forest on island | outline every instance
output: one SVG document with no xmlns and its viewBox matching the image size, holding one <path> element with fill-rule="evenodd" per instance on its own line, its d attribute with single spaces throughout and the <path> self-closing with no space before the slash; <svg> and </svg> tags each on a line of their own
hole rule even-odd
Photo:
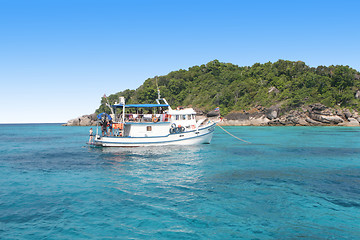
<svg viewBox="0 0 360 240">
<path fill-rule="evenodd" d="M 316 103 L 320 103 L 333 108 L 341 108 L 360 109 L 360 99 L 355 97 L 360 88 L 360 73 L 349 66 L 338 65 L 310 67 L 301 61 L 295 61 L 279 60 L 273 63 L 269 62 L 263 64 L 257 63 L 251 66 L 240 67 L 230 63 L 223 63 L 215 60 L 206 64 L 191 67 L 187 70 L 173 71 L 166 75 L 147 79 L 140 87 L 135 90 L 128 89 L 109 95 L 107 98 L 111 105 L 119 101 L 119 96 L 124 96 L 127 103 L 154 103 L 157 96 L 157 83 L 161 92 L 161 96 L 166 98 L 173 109 L 179 106 L 191 106 L 206 112 L 220 106 L 221 116 L 233 111 L 248 110 L 256 106 L 269 107 L 280 103 L 282 109 L 289 110 L 300 108 L 301 106 Z M 109 108 L 105 106 L 106 100 L 103 96 L 100 106 L 95 113 L 109 112 Z"/>
</svg>

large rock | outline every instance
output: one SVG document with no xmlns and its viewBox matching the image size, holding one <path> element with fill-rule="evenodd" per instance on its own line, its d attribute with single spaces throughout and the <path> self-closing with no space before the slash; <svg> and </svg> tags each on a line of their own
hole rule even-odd
<svg viewBox="0 0 360 240">
<path fill-rule="evenodd" d="M 80 118 L 77 118 L 69 120 L 66 124 L 66 126 L 79 126 L 80 120 Z"/>
<path fill-rule="evenodd" d="M 211 111 L 207 113 L 207 117 L 215 117 L 220 115 L 220 111 Z"/>
<path fill-rule="evenodd" d="M 321 116 L 321 118 L 329 122 L 329 123 L 334 125 L 337 124 L 344 122 L 344 121 L 341 117 L 337 116 Z"/>
<path fill-rule="evenodd" d="M 248 120 L 229 120 L 225 119 L 221 122 L 217 123 L 218 125 L 225 126 L 250 126 L 250 121 Z"/>
<path fill-rule="evenodd" d="M 299 118 L 298 125 L 305 126 L 309 126 L 309 124 L 306 120 L 306 118 Z"/>
<path fill-rule="evenodd" d="M 197 116 L 200 116 L 205 115 L 205 112 L 202 110 L 198 108 L 194 107 L 193 106 L 194 111 L 195 111 Z"/>
<path fill-rule="evenodd" d="M 330 121 L 327 120 L 323 118 L 323 116 L 319 114 L 311 113 L 310 112 L 309 116 L 311 119 L 316 121 L 319 122 L 326 124 L 330 124 Z"/>
<path fill-rule="evenodd" d="M 344 117 L 344 115 L 341 109 L 336 109 L 338 110 L 335 110 L 336 115 L 342 117 Z"/>
<path fill-rule="evenodd" d="M 95 114 L 85 115 L 84 115 L 81 117 L 69 120 L 64 126 L 92 126 L 96 125 L 97 117 L 98 116 L 94 113 Z"/>
<path fill-rule="evenodd" d="M 94 113 L 87 116 L 93 121 L 97 121 L 98 119 L 97 120 L 97 115 L 98 114 Z"/>
<path fill-rule="evenodd" d="M 279 120 L 281 119 L 272 119 L 274 120 L 269 120 L 269 122 L 267 124 L 271 126 L 280 126 L 287 125 L 283 122 Z"/>
<path fill-rule="evenodd" d="M 307 117 L 306 113 L 306 109 L 300 109 L 298 110 L 291 110 L 291 111 L 284 114 L 279 118 L 278 118 L 281 124 L 288 125 L 292 125 L 294 126 L 299 125 L 306 126 L 310 124 L 305 120 Z M 273 123 L 277 124 L 278 122 L 276 121 Z M 273 119 L 276 120 L 278 119 Z"/>
<path fill-rule="evenodd" d="M 279 113 L 279 108 L 275 106 L 273 106 L 269 108 L 266 112 L 266 116 L 269 120 L 276 119 L 278 117 Z"/>
<path fill-rule="evenodd" d="M 309 125 L 313 125 L 317 126 L 322 125 L 322 123 L 314 120 L 310 118 L 306 118 L 305 121 L 309 123 Z"/>
<path fill-rule="evenodd" d="M 273 93 L 277 94 L 281 92 L 275 87 L 273 86 L 269 88 L 268 93 Z"/>
<path fill-rule="evenodd" d="M 349 117 L 348 122 L 344 122 L 338 125 L 352 127 L 356 127 L 360 125 L 358 121 L 356 121 L 358 120 L 354 118 L 350 118 Z"/>
<path fill-rule="evenodd" d="M 349 126 L 359 126 L 360 125 L 357 119 L 353 118 L 349 118 L 348 121 L 349 119 Z"/>
<path fill-rule="evenodd" d="M 343 112 L 344 116 L 345 114 L 346 119 L 348 119 L 352 117 L 352 116 L 351 112 L 347 109 L 344 109 Z"/>
<path fill-rule="evenodd" d="M 360 99 L 360 90 L 357 90 L 355 94 L 355 99 Z"/>
<path fill-rule="evenodd" d="M 300 125 L 300 118 L 297 116 L 289 115 L 285 117 L 285 123 L 288 125 Z"/>
<path fill-rule="evenodd" d="M 249 120 L 250 116 L 250 114 L 245 112 L 232 112 L 228 114 L 225 117 L 225 119 L 230 120 Z"/>
<path fill-rule="evenodd" d="M 264 116 L 260 116 L 262 117 L 250 117 L 249 122 L 250 120 L 250 125 L 255 126 L 263 126 L 268 124 L 269 120 L 269 119 Z"/>
<path fill-rule="evenodd" d="M 218 123 L 219 125 L 228 126 L 262 126 L 267 125 L 267 123 L 271 120 L 267 119 L 264 115 L 257 116 L 259 115 L 247 113 L 229 113 L 225 118 L 223 122 Z M 254 115 L 256 116 L 258 117 L 254 117 Z"/>
<path fill-rule="evenodd" d="M 309 105 L 308 114 L 311 119 L 325 124 L 330 124 L 330 122 L 322 117 L 324 115 L 328 115 L 328 116 L 332 115 L 332 114 L 331 110 L 326 107 L 326 106 L 320 103 L 314 103 L 316 104 Z"/>
<path fill-rule="evenodd" d="M 336 125 L 343 122 L 345 121 L 340 117 L 335 115 L 336 116 L 332 116 L 316 114 L 312 113 L 313 114 L 309 114 L 309 117 L 313 120 L 326 124 L 332 125 Z"/>
<path fill-rule="evenodd" d="M 82 116 L 80 119 L 79 125 L 82 126 L 91 126 L 93 121 L 87 116 Z"/>
<path fill-rule="evenodd" d="M 316 103 L 308 106 L 310 107 L 312 111 L 316 111 L 320 112 L 328 108 L 324 105 L 320 103 Z"/>
</svg>

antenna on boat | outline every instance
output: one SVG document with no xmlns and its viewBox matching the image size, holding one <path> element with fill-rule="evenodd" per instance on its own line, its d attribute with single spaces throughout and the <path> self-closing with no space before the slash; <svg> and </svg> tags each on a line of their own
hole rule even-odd
<svg viewBox="0 0 360 240">
<path fill-rule="evenodd" d="M 106 101 L 105 105 L 109 107 L 111 111 L 112 114 L 115 115 L 112 107 L 111 106 L 107 97 L 105 93 L 103 97 L 107 100 Z"/>
<path fill-rule="evenodd" d="M 156 99 L 156 101 L 159 105 L 160 104 L 160 100 L 162 100 L 167 106 L 168 104 L 168 107 L 171 111 L 171 107 L 168 103 L 165 98 L 161 98 L 160 91 L 158 84 L 158 76 L 155 77 L 155 78 L 157 89 L 158 95 L 158 99 Z"/>
<path fill-rule="evenodd" d="M 156 83 L 157 88 L 158 96 L 159 101 L 161 99 L 160 90 L 158 85 L 158 81 L 156 80 L 158 80 L 158 76 L 155 77 Z"/>
</svg>

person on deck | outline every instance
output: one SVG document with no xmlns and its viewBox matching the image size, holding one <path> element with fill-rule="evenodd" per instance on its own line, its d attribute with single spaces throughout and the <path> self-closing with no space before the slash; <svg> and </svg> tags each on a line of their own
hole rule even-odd
<svg viewBox="0 0 360 240">
<path fill-rule="evenodd" d="M 102 136 L 106 136 L 104 135 L 107 134 L 107 120 L 105 120 L 102 124 Z"/>
<path fill-rule="evenodd" d="M 93 132 L 92 128 L 90 128 L 89 133 L 90 138 L 89 139 L 89 143 L 92 143 L 93 141 Z"/>
<path fill-rule="evenodd" d="M 113 132 L 113 128 L 112 124 L 113 124 L 111 119 L 108 123 L 109 128 L 108 132 L 108 136 L 112 136 Z"/>
</svg>

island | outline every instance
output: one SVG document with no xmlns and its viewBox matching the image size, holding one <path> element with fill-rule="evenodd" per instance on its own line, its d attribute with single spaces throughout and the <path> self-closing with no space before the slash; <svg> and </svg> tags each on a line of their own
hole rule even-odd
<svg viewBox="0 0 360 240">
<path fill-rule="evenodd" d="M 300 61 L 279 60 L 273 63 L 269 62 L 263 64 L 257 63 L 251 66 L 238 66 L 231 63 L 223 63 L 215 60 L 206 64 L 191 67 L 187 70 L 181 69 L 162 76 L 147 79 L 140 87 L 135 90 L 127 89 L 102 98 L 99 108 L 92 114 L 69 120 L 65 126 L 83 126 L 96 125 L 97 115 L 102 112 L 110 113 L 110 109 L 106 106 L 106 102 L 113 104 L 122 96 L 126 98 L 127 103 L 146 103 L 153 102 L 157 97 L 157 85 L 172 107 L 183 106 L 193 107 L 198 114 L 198 118 L 222 118 L 221 125 L 248 126 L 359 126 L 360 118 L 359 114 L 360 104 L 360 72 L 348 66 L 338 65 L 311 67 Z M 214 111 L 217 107 L 221 111 Z"/>
</svg>

